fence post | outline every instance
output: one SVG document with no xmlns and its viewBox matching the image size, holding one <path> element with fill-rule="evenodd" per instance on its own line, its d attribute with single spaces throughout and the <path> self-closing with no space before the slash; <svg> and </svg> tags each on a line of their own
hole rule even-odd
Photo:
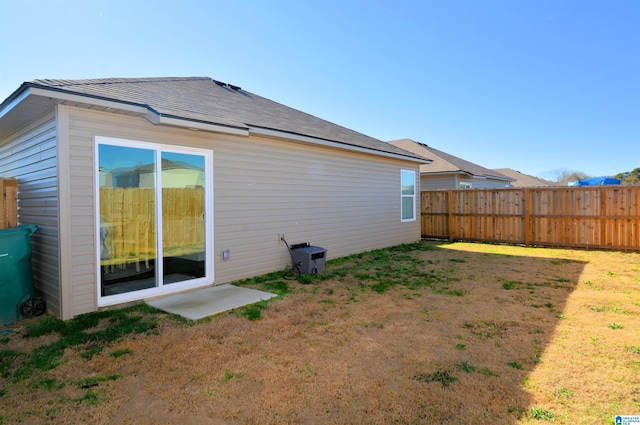
<svg viewBox="0 0 640 425">
<path fill-rule="evenodd" d="M 13 228 L 17 226 L 17 179 L 13 178 L 0 178 L 0 229 Z"/>
<path fill-rule="evenodd" d="M 455 231 L 455 224 L 454 215 L 455 205 L 454 194 L 453 189 L 449 189 L 448 192 L 448 236 L 450 241 L 454 241 Z"/>
<path fill-rule="evenodd" d="M 531 239 L 531 206 L 532 200 L 531 189 L 525 188 L 524 190 L 525 194 L 524 199 L 525 206 L 524 204 L 524 238 L 525 246 L 529 246 Z"/>
</svg>

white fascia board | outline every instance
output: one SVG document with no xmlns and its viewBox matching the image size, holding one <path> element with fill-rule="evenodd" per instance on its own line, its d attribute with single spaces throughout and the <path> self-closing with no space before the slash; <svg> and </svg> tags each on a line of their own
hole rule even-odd
<svg viewBox="0 0 640 425">
<path fill-rule="evenodd" d="M 18 96 L 10 102 L 3 108 L 0 111 L 0 119 L 12 110 L 19 104 L 27 98 L 31 93 L 30 94 L 31 89 L 29 88 L 25 90 Z"/>
<path fill-rule="evenodd" d="M 428 163 L 415 158 L 405 156 L 400 154 L 396 154 L 352 145 L 315 138 L 307 136 L 299 135 L 276 130 L 261 128 L 250 127 L 249 132 L 252 134 L 268 137 L 283 139 L 304 143 L 340 149 L 350 151 L 376 155 L 398 159 L 419 163 Z"/>
<path fill-rule="evenodd" d="M 152 123 L 158 125 L 164 125 L 187 128 L 193 130 L 199 130 L 243 136 L 249 136 L 249 130 L 247 129 L 237 128 L 195 121 L 163 116 L 151 111 L 147 111 L 145 118 Z"/>
</svg>

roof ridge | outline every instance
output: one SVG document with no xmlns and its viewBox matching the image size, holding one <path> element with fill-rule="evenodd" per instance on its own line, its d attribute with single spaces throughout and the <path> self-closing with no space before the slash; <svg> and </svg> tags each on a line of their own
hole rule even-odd
<svg viewBox="0 0 640 425">
<path fill-rule="evenodd" d="M 35 84 L 45 84 L 49 86 L 61 87 L 72 86 L 105 85 L 110 84 L 121 84 L 125 83 L 130 84 L 154 82 L 182 81 L 211 80 L 211 77 L 150 77 L 132 78 L 125 77 L 121 78 L 105 78 L 69 80 L 70 79 L 38 79 L 31 82 Z"/>
</svg>

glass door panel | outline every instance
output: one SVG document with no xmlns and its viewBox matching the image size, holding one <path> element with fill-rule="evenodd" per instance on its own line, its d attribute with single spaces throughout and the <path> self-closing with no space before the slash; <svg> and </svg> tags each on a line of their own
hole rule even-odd
<svg viewBox="0 0 640 425">
<path fill-rule="evenodd" d="M 155 150 L 98 144 L 99 197 L 100 219 L 99 223 L 100 251 L 100 287 L 102 296 L 108 296 L 151 288 L 159 286 L 156 270 L 156 154 Z"/>
<path fill-rule="evenodd" d="M 162 186 L 162 233 L 163 281 L 164 285 L 205 277 L 206 263 L 205 192 L 205 159 L 204 155 L 167 152 L 161 152 L 162 172 L 161 176 Z"/>
</svg>

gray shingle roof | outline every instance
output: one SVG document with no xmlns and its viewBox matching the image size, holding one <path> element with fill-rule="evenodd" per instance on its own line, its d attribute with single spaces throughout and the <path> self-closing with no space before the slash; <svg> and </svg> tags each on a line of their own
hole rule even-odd
<svg viewBox="0 0 640 425">
<path fill-rule="evenodd" d="M 509 168 L 502 168 L 493 170 L 514 179 L 515 181 L 511 183 L 511 187 L 544 187 L 557 185 L 552 182 L 529 175 L 520 172 L 516 170 Z"/>
<path fill-rule="evenodd" d="M 284 132 L 392 154 L 415 159 L 416 155 L 379 140 L 270 100 L 234 86 L 216 81 L 206 77 L 190 77 L 186 78 L 122 78 L 75 80 L 58 80 L 44 79 L 25 83 L 21 89 L 30 87 L 62 93 L 87 97 L 89 103 L 92 98 L 145 107 L 159 116 L 189 121 L 244 129 L 255 128 Z M 0 107 L 5 105 L 11 100 L 10 96 Z"/>
<path fill-rule="evenodd" d="M 408 139 L 402 139 L 389 142 L 389 143 L 401 148 L 430 159 L 434 162 L 430 164 L 420 166 L 421 173 L 464 173 L 476 176 L 488 177 L 508 181 L 513 179 L 496 171 L 489 169 L 436 149 L 424 144 Z"/>
</svg>

